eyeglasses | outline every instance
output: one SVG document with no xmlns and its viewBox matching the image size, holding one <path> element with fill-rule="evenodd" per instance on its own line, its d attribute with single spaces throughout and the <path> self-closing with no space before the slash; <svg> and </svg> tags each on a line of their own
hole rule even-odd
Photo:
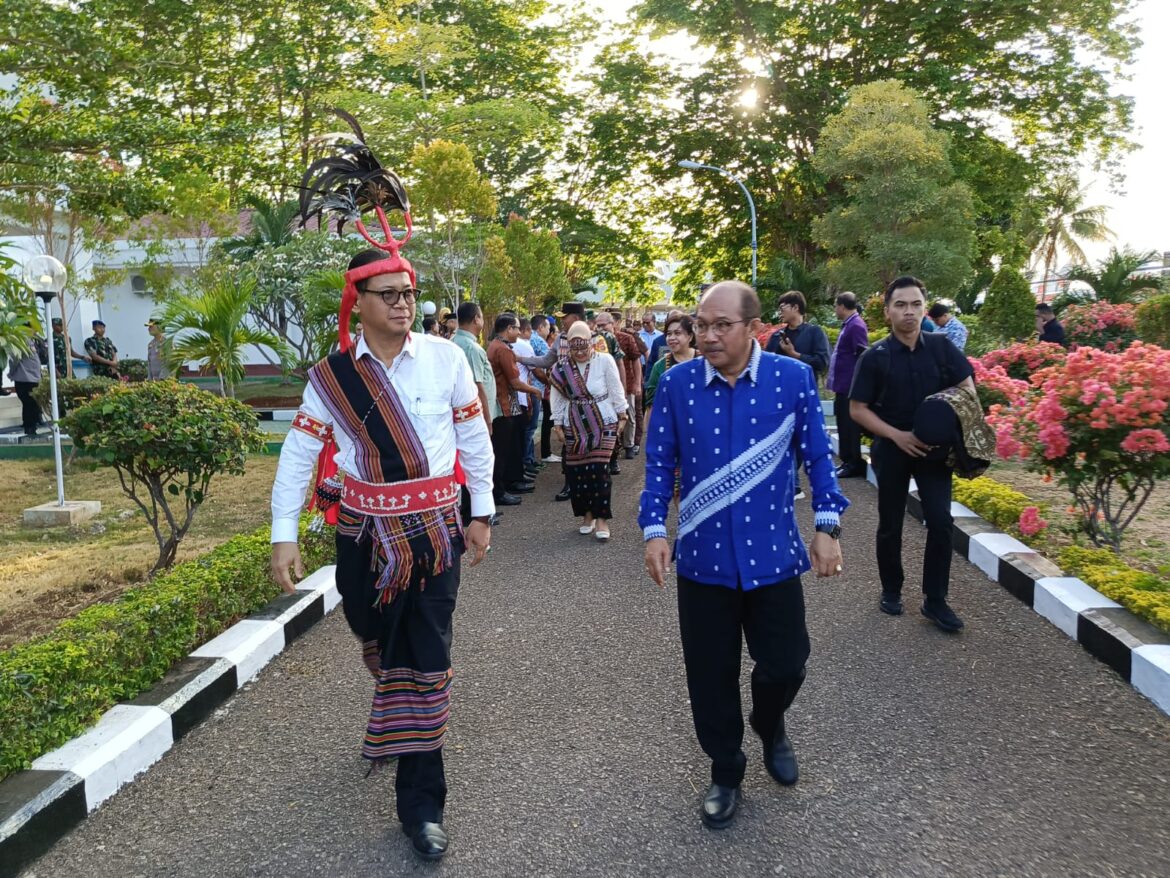
<svg viewBox="0 0 1170 878">
<path fill-rule="evenodd" d="M 392 289 L 382 290 L 363 290 L 362 292 L 372 295 L 378 295 L 387 306 L 393 306 L 399 303 L 400 299 L 405 299 L 408 304 L 412 304 L 417 301 L 420 291 L 414 288 L 408 288 L 403 290 Z"/>
<path fill-rule="evenodd" d="M 698 336 L 706 336 L 709 330 L 714 330 L 715 336 L 720 337 L 725 336 L 733 325 L 746 323 L 749 321 L 743 319 L 734 321 L 720 320 L 710 324 L 700 320 L 694 323 L 694 327 Z"/>
</svg>

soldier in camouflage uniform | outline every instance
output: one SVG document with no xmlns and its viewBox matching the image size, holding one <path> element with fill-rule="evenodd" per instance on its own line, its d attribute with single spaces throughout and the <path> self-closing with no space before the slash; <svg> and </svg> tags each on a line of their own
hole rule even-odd
<svg viewBox="0 0 1170 878">
<path fill-rule="evenodd" d="M 99 319 L 92 321 L 94 335 L 84 341 L 84 347 L 94 376 L 117 379 L 119 375 L 117 367 L 117 349 L 113 342 L 105 336 L 105 322 Z"/>
<path fill-rule="evenodd" d="M 61 318 L 52 318 L 52 333 L 54 366 L 59 380 L 68 376 L 68 358 L 62 322 Z"/>
</svg>

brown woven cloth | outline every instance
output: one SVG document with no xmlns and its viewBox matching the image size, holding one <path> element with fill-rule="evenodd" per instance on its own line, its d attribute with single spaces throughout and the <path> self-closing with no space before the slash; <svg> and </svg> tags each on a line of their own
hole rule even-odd
<svg viewBox="0 0 1170 878">
<path fill-rule="evenodd" d="M 948 446 L 947 464 L 959 478 L 972 479 L 984 474 L 995 456 L 996 438 L 994 433 L 986 422 L 977 394 L 960 385 L 948 388 L 926 398 L 916 414 L 914 434 L 923 441 L 933 445 Z"/>
</svg>

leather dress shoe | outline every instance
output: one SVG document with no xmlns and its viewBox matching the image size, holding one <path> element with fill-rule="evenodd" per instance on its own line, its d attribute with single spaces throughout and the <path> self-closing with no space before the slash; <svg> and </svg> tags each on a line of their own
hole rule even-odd
<svg viewBox="0 0 1170 878">
<path fill-rule="evenodd" d="M 880 601 L 879 606 L 882 612 L 890 615 L 897 616 L 902 615 L 903 611 L 903 603 L 900 594 L 883 592 Z"/>
<path fill-rule="evenodd" d="M 786 786 L 791 786 L 796 784 L 799 778 L 798 766 L 793 747 L 790 740 L 786 734 L 779 733 L 771 744 L 764 743 L 764 759 L 765 767 L 771 777 L 780 784 Z"/>
<path fill-rule="evenodd" d="M 628 447 L 624 453 L 625 459 L 630 460 L 635 458 L 637 452 L 636 452 L 634 447 Z"/>
<path fill-rule="evenodd" d="M 535 489 L 535 483 L 530 481 L 523 481 L 510 484 L 507 489 L 509 493 L 516 494 L 523 494 L 532 493 Z"/>
<path fill-rule="evenodd" d="M 621 469 L 616 460 L 610 462 L 609 471 L 611 475 L 616 475 L 621 473 Z"/>
<path fill-rule="evenodd" d="M 712 784 L 703 800 L 700 810 L 700 816 L 703 823 L 711 829 L 723 829 L 730 825 L 736 812 L 740 798 L 740 788 Z"/>
<path fill-rule="evenodd" d="M 502 518 L 502 513 L 496 512 L 492 514 L 489 520 L 489 526 L 493 527 L 497 526 Z"/>
<path fill-rule="evenodd" d="M 921 609 L 922 615 L 934 623 L 937 627 L 946 632 L 951 633 L 957 632 L 964 627 L 964 623 L 944 601 L 928 601 L 923 604 Z"/>
<path fill-rule="evenodd" d="M 855 478 L 864 477 L 868 474 L 865 466 L 859 467 L 841 466 L 836 469 L 836 476 L 839 478 Z"/>
<path fill-rule="evenodd" d="M 571 499 L 571 493 L 569 487 L 565 486 L 558 494 L 556 494 L 554 499 L 559 502 L 562 501 L 567 501 Z"/>
<path fill-rule="evenodd" d="M 422 859 L 430 861 L 441 859 L 447 850 L 449 843 L 448 837 L 440 823 L 422 822 L 417 824 L 403 825 L 403 831 L 411 840 L 413 849 L 416 855 Z"/>
<path fill-rule="evenodd" d="M 495 498 L 495 504 L 498 506 L 517 506 L 521 504 L 522 500 L 521 498 L 509 493 L 505 493 Z"/>
</svg>

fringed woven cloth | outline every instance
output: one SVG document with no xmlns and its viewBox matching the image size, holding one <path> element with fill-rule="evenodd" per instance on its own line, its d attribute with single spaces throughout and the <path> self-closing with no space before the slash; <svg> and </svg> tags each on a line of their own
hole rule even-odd
<svg viewBox="0 0 1170 878">
<path fill-rule="evenodd" d="M 363 657 L 376 683 L 369 721 L 362 745 L 362 756 L 378 765 L 405 754 L 432 751 L 442 748 L 450 711 L 450 689 L 453 676 L 452 670 L 425 673 L 406 667 L 383 669 L 377 640 L 363 643 Z"/>
<path fill-rule="evenodd" d="M 346 459 L 344 467 L 362 482 L 392 489 L 396 484 L 430 479 L 429 461 L 398 395 L 381 365 L 371 357 L 356 358 L 352 351 L 332 355 L 310 369 L 309 380 L 329 410 L 335 424 L 353 440 L 352 461 Z M 457 490 L 447 505 L 430 504 L 431 508 L 406 512 L 365 509 L 343 498 L 338 520 L 338 532 L 357 540 L 368 533 L 376 546 L 371 558 L 371 568 L 378 573 L 377 586 L 381 603 L 388 604 L 409 585 L 417 562 L 433 577 L 453 566 L 452 540 L 463 532 L 456 508 L 459 498 Z"/>
</svg>

